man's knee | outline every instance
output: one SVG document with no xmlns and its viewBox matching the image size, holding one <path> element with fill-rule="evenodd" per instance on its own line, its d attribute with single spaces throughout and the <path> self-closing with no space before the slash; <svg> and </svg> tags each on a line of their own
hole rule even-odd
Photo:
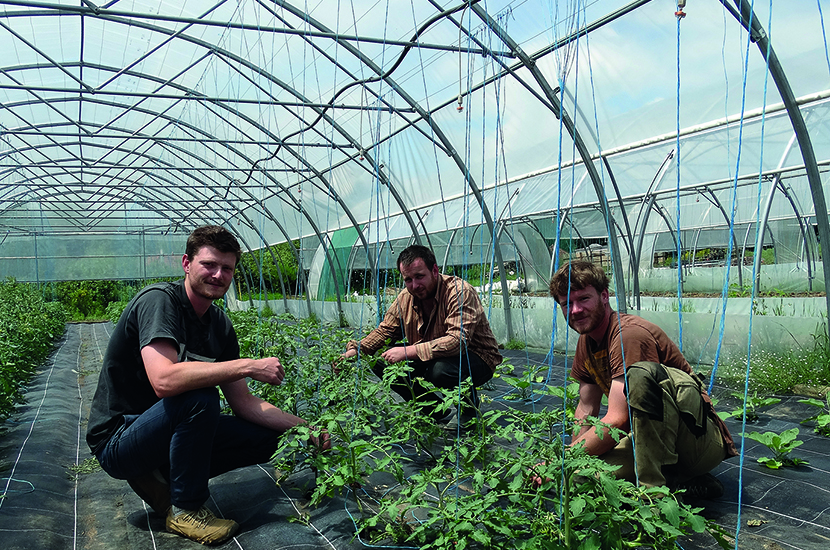
<svg viewBox="0 0 830 550">
<path fill-rule="evenodd" d="M 217 387 L 210 387 L 187 391 L 175 396 L 169 397 L 163 399 L 164 408 L 169 416 L 180 419 L 193 417 L 198 415 L 217 418 L 221 412 L 219 394 Z"/>
<path fill-rule="evenodd" d="M 631 408 L 644 413 L 650 418 L 656 420 L 664 420 L 663 392 L 660 382 L 667 377 L 664 367 L 658 363 L 642 361 L 633 364 L 626 370 L 627 386 L 626 390 L 629 404 Z"/>
</svg>

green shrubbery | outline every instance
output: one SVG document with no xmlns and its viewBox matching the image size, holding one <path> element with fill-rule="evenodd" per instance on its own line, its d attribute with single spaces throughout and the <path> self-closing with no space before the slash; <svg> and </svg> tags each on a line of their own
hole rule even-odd
<svg viewBox="0 0 830 550">
<path fill-rule="evenodd" d="M 46 303 L 34 285 L 21 283 L 10 279 L 0 283 L 0 420 L 7 418 L 12 412 L 16 404 L 22 401 L 22 390 L 24 385 L 34 374 L 37 366 L 45 359 L 51 350 L 54 340 L 63 334 L 68 317 L 64 307 L 58 303 Z"/>
<path fill-rule="evenodd" d="M 280 283 L 280 273 L 287 293 L 292 294 L 297 287 L 298 263 L 292 248 L 296 251 L 299 246 L 299 240 L 292 243 L 286 242 L 271 246 L 271 252 L 264 249 L 243 253 L 239 263 L 239 267 L 235 273 L 235 283 L 240 296 L 247 298 L 250 293 L 257 299 L 262 292 L 271 299 L 282 296 L 282 287 Z M 273 263 L 276 257 L 277 264 Z M 249 283 L 253 286 L 251 290 Z M 253 277 L 250 281 L 248 277 Z"/>
<path fill-rule="evenodd" d="M 72 321 L 100 320 L 112 319 L 111 304 L 123 304 L 113 306 L 117 312 L 116 319 L 127 302 L 143 287 L 156 282 L 172 280 L 177 278 L 164 278 L 159 279 L 128 281 L 94 280 L 53 282 L 42 284 L 39 289 L 45 300 L 59 302 L 64 306 Z"/>
</svg>

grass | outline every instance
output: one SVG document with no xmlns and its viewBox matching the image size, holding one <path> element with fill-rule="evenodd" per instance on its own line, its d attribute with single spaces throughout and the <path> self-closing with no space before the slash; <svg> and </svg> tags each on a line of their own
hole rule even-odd
<svg viewBox="0 0 830 550">
<path fill-rule="evenodd" d="M 72 464 L 67 469 L 67 475 L 70 480 L 75 481 L 80 475 L 94 473 L 102 468 L 95 457 L 91 457 L 86 459 L 79 464 Z"/>
<path fill-rule="evenodd" d="M 750 354 L 749 390 L 763 394 L 780 394 L 793 392 L 794 388 L 799 385 L 814 386 L 830 386 L 830 344 L 826 333 L 814 335 L 814 346 L 810 349 L 787 351 L 755 351 Z M 738 387 L 743 385 L 746 374 L 746 360 L 722 365 L 718 370 L 719 379 L 728 386 Z"/>
</svg>

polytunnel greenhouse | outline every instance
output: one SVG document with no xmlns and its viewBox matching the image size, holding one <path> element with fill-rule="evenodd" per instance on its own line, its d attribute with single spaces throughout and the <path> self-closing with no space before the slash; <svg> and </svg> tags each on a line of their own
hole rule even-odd
<svg viewBox="0 0 830 550">
<path fill-rule="evenodd" d="M 332 452 L 315 453 L 287 434 L 272 461 L 212 478 L 210 508 L 239 522 L 241 531 L 224 545 L 242 548 L 671 548 L 824 549 L 830 536 L 826 501 L 830 490 L 830 338 L 828 332 L 830 257 L 821 252 L 830 235 L 826 189 L 830 184 L 830 4 L 822 0 L 545 0 L 338 0 L 298 1 L 0 0 L 0 335 L 0 539 L 2 548 L 185 548 L 194 543 L 165 532 L 165 523 L 124 483 L 102 472 L 83 440 L 106 346 L 125 303 L 145 284 L 182 278 L 184 245 L 194 228 L 209 225 L 227 228 L 243 247 L 232 284 L 220 305 L 233 321 L 243 355 L 281 358 L 287 377 L 279 388 L 251 381 L 252 392 L 329 431 Z M 703 380 L 740 453 L 712 470 L 725 494 L 710 502 L 613 485 L 600 465 L 569 454 L 569 417 L 578 397 L 570 371 L 578 337 L 549 291 L 549 281 L 562 263 L 587 259 L 608 273 L 611 307 L 662 327 Z M 458 276 L 474 286 L 504 360 L 490 381 L 471 392 L 482 399 L 473 429 L 452 431 L 430 424 L 400 425 L 419 416 L 372 375 L 364 357 L 343 373 L 336 367 L 347 342 L 374 330 L 404 287 L 397 254 L 415 243 L 433 250 L 440 273 Z M 527 482 L 527 465 L 559 460 L 562 482 L 539 490 Z"/>
</svg>

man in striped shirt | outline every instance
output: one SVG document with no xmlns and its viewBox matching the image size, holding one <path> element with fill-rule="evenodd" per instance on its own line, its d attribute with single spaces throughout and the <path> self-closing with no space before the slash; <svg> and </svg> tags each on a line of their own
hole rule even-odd
<svg viewBox="0 0 830 550">
<path fill-rule="evenodd" d="M 381 378 L 386 364 L 408 361 L 413 368 L 408 377 L 399 379 L 392 388 L 405 399 L 417 399 L 426 403 L 440 403 L 440 397 L 425 390 L 416 379 L 422 378 L 440 388 L 455 388 L 469 376 L 476 388 L 492 378 L 496 368 L 502 361 L 496 340 L 491 330 L 481 302 L 472 285 L 457 277 L 441 274 L 433 252 L 425 246 L 413 245 L 400 252 L 397 264 L 406 287 L 389 308 L 379 326 L 359 342 L 350 341 L 342 358 L 350 358 L 359 354 L 374 354 L 389 341 L 393 346 L 382 353 L 381 359 L 372 370 Z M 438 421 L 444 420 L 447 414 L 432 408 L 431 416 Z M 478 407 L 477 398 L 473 397 L 471 405 Z"/>
</svg>

